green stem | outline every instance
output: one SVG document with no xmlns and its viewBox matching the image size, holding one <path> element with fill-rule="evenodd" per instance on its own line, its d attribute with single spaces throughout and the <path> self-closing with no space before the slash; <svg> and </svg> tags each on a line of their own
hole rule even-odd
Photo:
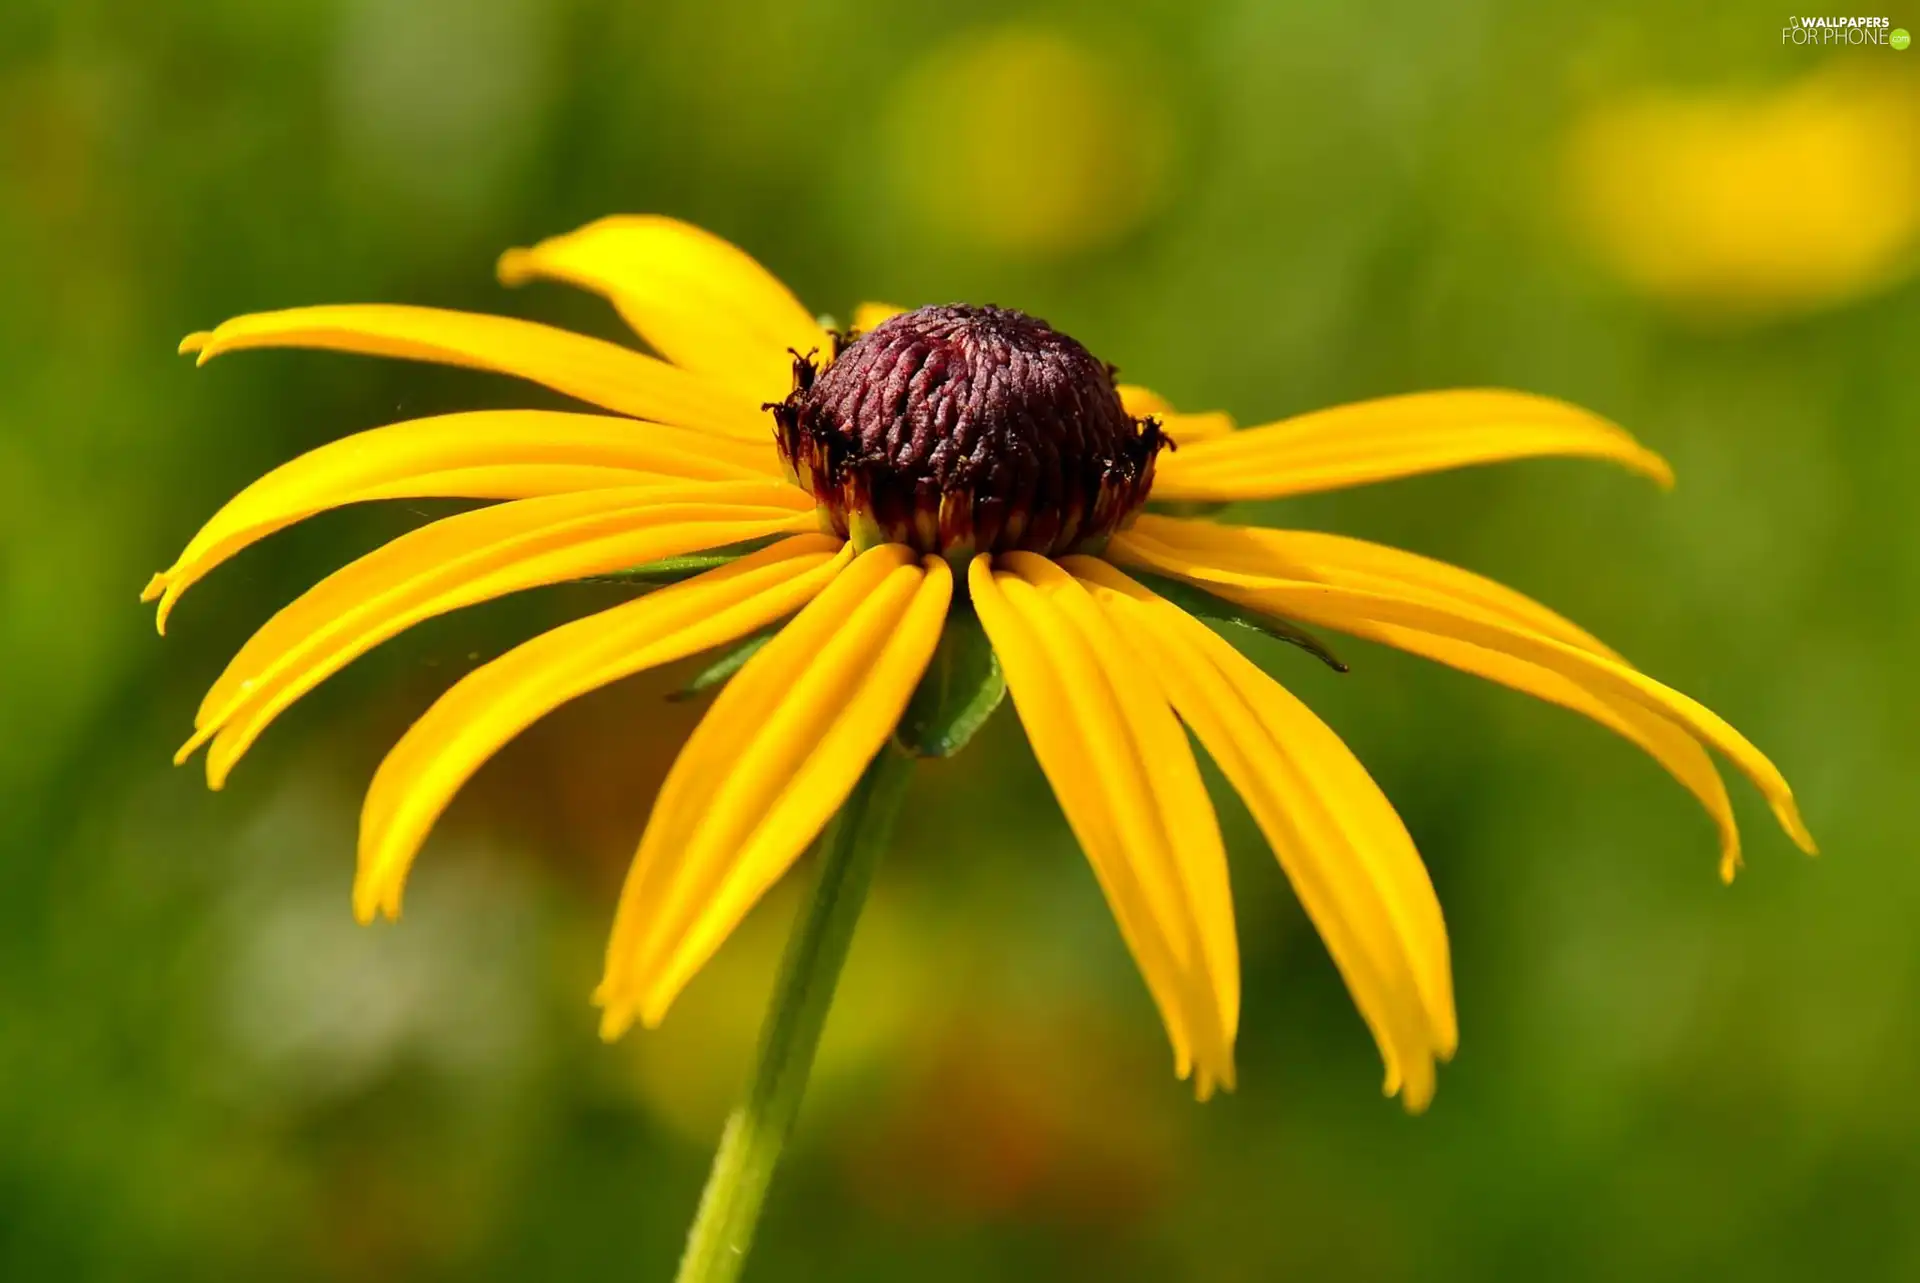
<svg viewBox="0 0 1920 1283">
<path fill-rule="evenodd" d="M 762 1030 L 760 1046 L 746 1096 L 726 1124 L 677 1275 L 678 1283 L 726 1283 L 739 1277 L 777 1163 L 797 1115 L 833 995 L 879 856 L 887 841 L 913 761 L 889 743 L 868 767 L 819 842 L 815 885 L 803 914 L 792 930 Z"/>
</svg>

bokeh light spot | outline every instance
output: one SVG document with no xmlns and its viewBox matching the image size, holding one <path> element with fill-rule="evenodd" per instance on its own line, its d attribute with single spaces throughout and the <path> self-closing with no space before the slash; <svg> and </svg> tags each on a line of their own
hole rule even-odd
<svg viewBox="0 0 1920 1283">
<path fill-rule="evenodd" d="M 1920 234 L 1920 152 L 1912 144 L 1920 118 L 1920 94 L 1910 82 L 1836 64 L 1772 92 L 1641 93 L 1602 103 L 1577 123 L 1566 141 L 1567 179 L 1575 220 L 1603 263 L 1633 290 L 1682 309 L 1745 317 L 1796 313 L 1849 302 L 1890 284 L 1911 271 Z"/>
<path fill-rule="evenodd" d="M 1052 257 L 1109 246 L 1144 224 L 1164 203 L 1174 147 L 1172 123 L 1155 81 L 1129 71 L 1119 59 L 1039 28 L 1013 27 L 966 35 L 936 49 L 901 80 L 886 107 L 884 143 L 894 198 L 929 232 L 950 241 L 1011 256 Z"/>
</svg>

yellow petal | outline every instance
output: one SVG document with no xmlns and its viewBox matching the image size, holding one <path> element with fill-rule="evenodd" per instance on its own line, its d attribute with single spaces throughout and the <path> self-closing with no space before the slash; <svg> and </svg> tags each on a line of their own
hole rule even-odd
<svg viewBox="0 0 1920 1283">
<path fill-rule="evenodd" d="M 1450 564 L 1371 541 L 1314 531 L 1289 530 L 1180 519 L 1143 513 L 1132 527 L 1145 538 L 1183 549 L 1204 550 L 1210 560 L 1225 567 L 1364 590 L 1377 590 L 1483 612 L 1616 660 L 1621 656 L 1587 631 L 1542 604 L 1498 582 Z"/>
<path fill-rule="evenodd" d="M 601 407 L 643 418 L 772 444 L 772 421 L 752 397 L 628 348 L 548 326 L 507 317 L 401 305 L 372 304 L 321 306 L 251 314 L 228 320 L 210 332 L 191 334 L 179 345 L 182 353 L 198 353 L 199 364 L 228 351 L 267 347 L 315 348 L 458 365 L 525 378 Z"/>
<path fill-rule="evenodd" d="M 1633 701 L 1599 696 L 1558 673 L 1509 655 L 1421 631 L 1376 624 L 1363 630 L 1358 624 L 1352 631 L 1396 648 L 1439 662 L 1580 714 L 1630 741 L 1665 769 L 1696 798 L 1715 824 L 1720 844 L 1719 873 L 1730 882 L 1741 863 L 1741 844 L 1738 826 L 1723 779 L 1709 755 L 1685 728 Z"/>
<path fill-rule="evenodd" d="M 1282 563 L 1263 573 L 1247 568 L 1259 549 L 1249 541 L 1245 557 L 1233 562 L 1206 546 L 1221 539 L 1221 529 L 1196 533 L 1188 543 L 1180 526 L 1204 523 L 1161 523 L 1152 527 L 1152 535 L 1131 531 L 1118 535 L 1110 548 L 1114 560 L 1174 575 L 1202 585 L 1228 599 L 1293 618 L 1397 644 L 1403 639 L 1394 629 L 1420 633 L 1517 659 L 1556 674 L 1615 709 L 1634 705 L 1680 727 L 1697 740 L 1720 751 L 1757 786 L 1790 838 L 1810 853 L 1816 848 L 1798 813 L 1789 787 L 1775 766 L 1737 731 L 1708 709 L 1617 660 L 1475 608 L 1389 590 L 1367 591 L 1297 578 Z"/>
<path fill-rule="evenodd" d="M 1157 823 L 1146 829 L 1165 838 L 1166 876 L 1143 865 L 1143 883 L 1165 897 L 1162 910 L 1182 916 L 1181 937 L 1198 942 L 1199 954 L 1194 960 L 1204 999 L 1212 1002 L 1227 1056 L 1215 1070 L 1224 1085 L 1232 1086 L 1231 1044 L 1237 1031 L 1239 1003 L 1238 957 L 1224 851 L 1214 813 L 1185 734 L 1160 688 L 1083 586 L 1052 560 L 1032 553 L 1014 551 L 1002 559 L 1007 572 L 1037 590 L 1044 608 L 1024 612 L 1029 627 L 1041 635 L 1059 638 L 1063 646 L 1084 648 L 1106 680 L 1129 740 L 1139 748 L 1138 763 L 1144 767 L 1148 790 L 1138 801 L 1157 814 Z M 1025 594 L 1014 588 L 1015 610 L 1020 613 Z"/>
<path fill-rule="evenodd" d="M 269 620 L 242 649 L 210 690 L 196 718 L 196 732 L 175 758 L 182 761 L 211 737 L 207 767 L 210 786 L 218 788 L 242 753 L 281 710 L 362 653 L 424 619 L 525 588 L 591 575 L 765 535 L 803 532 L 813 525 L 812 515 L 774 504 L 793 489 L 772 483 L 725 482 L 584 492 L 514 501 L 445 518 L 400 537 L 331 575 Z"/>
<path fill-rule="evenodd" d="M 186 588 L 247 546 L 292 523 L 333 507 L 381 499 L 428 498 L 507 499 L 680 480 L 752 479 L 779 475 L 774 452 L 684 429 L 607 416 L 524 410 L 448 414 L 398 423 L 350 436 L 306 453 L 257 480 L 229 502 L 194 536 L 176 561 L 149 584 L 143 599 L 163 596 L 157 619 L 161 632 L 174 602 Z"/>
<path fill-rule="evenodd" d="M 1122 384 L 1117 387 L 1123 407 L 1129 415 L 1138 418 L 1152 415 L 1161 425 L 1162 429 L 1178 447 L 1230 435 L 1236 430 L 1233 419 L 1223 412 L 1179 413 L 1165 398 L 1139 385 Z"/>
<path fill-rule="evenodd" d="M 361 818 L 355 912 L 363 923 L 379 912 L 398 917 L 405 878 L 418 849 L 443 810 L 476 769 L 516 735 L 562 703 L 631 674 L 733 641 L 802 607 L 850 560 L 850 551 L 835 538 L 814 534 L 797 536 L 712 571 L 547 632 L 469 674 L 442 695 L 387 754 L 369 788 Z"/>
<path fill-rule="evenodd" d="M 907 309 L 884 303 L 872 302 L 862 302 L 855 309 L 852 325 L 853 333 L 862 334 L 870 331 L 894 316 L 904 314 Z"/>
<path fill-rule="evenodd" d="M 745 252 L 713 234 L 674 219 L 657 216 L 614 216 L 502 256 L 497 270 L 504 284 L 515 285 L 537 276 L 561 280 L 604 295 L 649 345 L 673 363 L 736 389 L 756 403 L 781 399 L 792 389 L 792 354 L 831 353 L 830 338 L 787 287 Z"/>
<path fill-rule="evenodd" d="M 1193 1071 L 1199 1096 L 1233 1082 L 1232 1044 L 1237 1018 L 1237 958 L 1220 836 L 1188 745 L 1151 676 L 1144 675 L 1080 586 L 1043 558 L 1016 555 L 996 571 L 984 555 L 974 560 L 968 577 L 975 606 L 1005 671 L 1010 693 L 1038 760 L 1089 862 L 1167 1027 L 1181 1077 Z"/>
<path fill-rule="evenodd" d="M 1007 602 L 984 553 L 970 567 L 969 584 L 973 602 L 1007 678 L 1009 691 L 1042 770 L 1046 775 L 1070 827 L 1089 862 L 1168 1031 L 1180 1077 L 1191 1074 L 1194 1051 L 1194 1005 L 1165 926 L 1156 920 L 1153 907 L 1127 857 L 1116 812 L 1118 790 L 1104 777 L 1091 749 L 1094 735 L 1077 706 L 1068 699 L 1061 663 Z M 1104 720 L 1110 726 L 1116 719 L 1109 709 Z"/>
<path fill-rule="evenodd" d="M 1164 500 L 1226 501 L 1268 498 L 1346 487 L 1457 467 L 1530 457 L 1571 456 L 1612 460 L 1670 487 L 1673 478 L 1669 465 L 1614 424 L 1568 403 L 1529 394 L 1498 390 L 1457 390 L 1394 396 L 1318 411 L 1194 444 L 1159 460 L 1152 497 Z"/>
<path fill-rule="evenodd" d="M 1176 546 L 1202 548 L 1221 566 L 1267 574 L 1282 570 L 1290 577 L 1390 593 L 1465 610 L 1477 610 L 1612 659 L 1622 658 L 1593 635 L 1521 593 L 1455 566 L 1371 542 L 1322 533 L 1183 522 L 1148 515 L 1136 524 L 1142 536 Z M 1599 699 L 1555 672 L 1501 654 L 1417 632 L 1376 625 L 1367 636 L 1573 710 L 1620 734 L 1655 759 L 1700 801 L 1720 832 L 1722 877 L 1730 879 L 1740 862 L 1740 836 L 1724 783 L 1709 757 L 1687 731 L 1636 703 Z"/>
<path fill-rule="evenodd" d="M 1156 675 L 1176 708 L 1245 800 L 1324 940 L 1384 1056 L 1388 1092 L 1401 1091 L 1408 1109 L 1424 1109 L 1434 1086 L 1434 1059 L 1450 1057 L 1458 1039 L 1445 925 L 1430 880 L 1403 825 L 1372 779 L 1336 735 L 1292 696 L 1204 625 L 1099 560 L 1069 556 L 1062 564 L 1080 578 L 1139 654 L 1141 668 Z"/>
<path fill-rule="evenodd" d="M 602 1034 L 614 1038 L 637 1019 L 650 1026 L 659 1022 L 680 990 L 746 913 L 825 826 L 894 729 L 939 640 L 952 590 L 952 573 L 939 557 L 917 564 L 905 546 L 885 544 L 858 557 L 731 679 L 680 754 L 661 790 L 623 892 L 596 1001 L 603 1006 Z"/>
<path fill-rule="evenodd" d="M 1148 415 L 1161 416 L 1175 412 L 1171 402 L 1144 386 L 1120 383 L 1117 388 L 1123 407 L 1130 416 L 1139 417 Z"/>
</svg>

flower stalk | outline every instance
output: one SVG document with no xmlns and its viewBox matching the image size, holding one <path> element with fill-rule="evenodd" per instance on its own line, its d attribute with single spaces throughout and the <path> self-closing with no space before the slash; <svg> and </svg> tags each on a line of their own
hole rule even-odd
<svg viewBox="0 0 1920 1283">
<path fill-rule="evenodd" d="M 797 1117 L 832 999 L 880 854 L 888 842 L 913 759 L 890 744 L 876 756 L 823 835 L 818 847 L 814 886 L 789 939 L 761 1033 L 760 1044 L 744 1100 L 728 1118 L 676 1278 L 679 1283 L 728 1283 L 740 1275 L 777 1163 Z"/>
</svg>

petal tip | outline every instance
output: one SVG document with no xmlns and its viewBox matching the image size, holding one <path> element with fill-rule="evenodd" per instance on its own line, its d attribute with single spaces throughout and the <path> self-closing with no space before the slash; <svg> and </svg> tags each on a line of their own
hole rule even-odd
<svg viewBox="0 0 1920 1283">
<path fill-rule="evenodd" d="M 633 1012 L 627 1002 L 623 1001 L 604 1007 L 598 1033 L 603 1042 L 610 1043 L 618 1041 L 630 1028 L 634 1020 Z"/>
<path fill-rule="evenodd" d="M 353 912 L 357 922 L 364 926 L 382 917 L 397 922 L 401 916 L 402 881 L 388 874 L 386 862 L 362 848 L 352 891 Z"/>
<path fill-rule="evenodd" d="M 504 287 L 517 287 L 532 279 L 537 273 L 534 267 L 534 253 L 531 249 L 515 247 L 502 253 L 496 262 L 496 277 Z"/>
<path fill-rule="evenodd" d="M 184 765 L 191 757 L 211 736 L 217 728 L 210 728 L 203 730 L 198 730 L 176 750 L 172 758 L 172 764 L 176 766 Z"/>
<path fill-rule="evenodd" d="M 169 581 L 161 587 L 155 617 L 156 632 L 164 637 L 169 618 L 184 588 L 178 581 Z M 142 601 L 152 599 L 145 594 L 155 586 L 150 582 L 148 589 L 143 591 Z"/>
<path fill-rule="evenodd" d="M 184 337 L 179 343 L 176 350 L 178 355 L 201 353 L 207 344 L 212 340 L 213 331 L 195 331 Z M 204 357 L 200 363 L 204 363 Z"/>
<path fill-rule="evenodd" d="M 1411 1116 L 1424 1113 L 1429 1107 L 1435 1094 L 1437 1082 L 1431 1061 L 1426 1061 L 1423 1068 L 1408 1075 L 1400 1085 L 1399 1098 L 1404 1111 Z"/>
<path fill-rule="evenodd" d="M 1809 856 L 1817 856 L 1819 851 L 1818 845 L 1799 812 L 1797 806 L 1791 796 L 1784 795 L 1772 801 L 1772 809 L 1779 824 L 1799 849 Z"/>
<path fill-rule="evenodd" d="M 1634 462 L 1635 469 L 1650 479 L 1664 491 L 1671 491 L 1675 488 L 1677 479 L 1675 472 L 1670 463 L 1662 456 L 1650 450 L 1643 449 Z"/>
<path fill-rule="evenodd" d="M 680 991 L 676 988 L 671 990 L 662 990 L 650 996 L 638 1006 L 637 1021 L 645 1030 L 655 1030 L 661 1026 L 671 1005 Z"/>
</svg>

